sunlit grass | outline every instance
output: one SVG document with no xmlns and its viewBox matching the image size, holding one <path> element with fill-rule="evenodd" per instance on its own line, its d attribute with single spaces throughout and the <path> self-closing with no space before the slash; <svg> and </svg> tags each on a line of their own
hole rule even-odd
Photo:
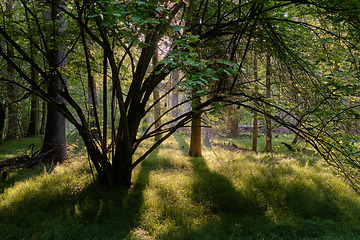
<svg viewBox="0 0 360 240">
<path fill-rule="evenodd" d="M 303 152 L 296 153 L 287 151 L 279 146 L 279 142 L 273 143 L 280 148 L 274 153 L 233 152 L 217 147 L 211 149 L 203 148 L 204 158 L 190 158 L 186 156 L 188 148 L 188 138 L 182 135 L 177 135 L 164 143 L 134 170 L 133 186 L 128 192 L 115 188 L 102 188 L 92 184 L 92 177 L 84 150 L 80 143 L 72 142 L 69 155 L 71 159 L 66 163 L 55 166 L 42 165 L 32 170 L 21 169 L 10 173 L 8 181 L 0 184 L 0 219 L 0 239 L 357 239 L 360 235 L 360 196 L 313 153 Z M 251 143 L 236 139 L 233 143 L 248 149 Z M 144 152 L 150 145 L 150 141 L 141 146 L 138 152 Z M 230 141 L 230 139 L 214 139 L 218 141 Z"/>
<path fill-rule="evenodd" d="M 22 139 L 18 139 L 9 141 L 4 141 L 0 146 L 0 160 L 16 157 L 25 153 L 26 152 L 30 155 L 31 155 L 37 151 L 41 146 L 41 138 L 20 138 Z M 31 146 L 34 145 L 34 147 Z"/>
</svg>

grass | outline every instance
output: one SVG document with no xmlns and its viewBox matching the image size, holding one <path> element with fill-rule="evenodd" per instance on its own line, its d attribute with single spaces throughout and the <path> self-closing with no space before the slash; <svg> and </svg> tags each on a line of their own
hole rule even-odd
<svg viewBox="0 0 360 240">
<path fill-rule="evenodd" d="M 21 169 L 10 173 L 8 181 L 0 183 L 0 239 L 127 239 L 131 240 L 144 239 L 255 239 L 360 239 L 360 196 L 352 189 L 311 151 L 296 153 L 287 151 L 279 142 L 284 141 L 290 142 L 291 136 L 280 136 L 274 141 L 275 153 L 237 153 L 219 148 L 203 149 L 204 158 L 190 158 L 186 156 L 188 142 L 185 136 L 177 135 L 164 143 L 155 151 L 134 171 L 132 188 L 127 191 L 114 188 L 100 188 L 92 183 L 92 177 L 83 147 L 73 139 L 69 145 L 70 161 L 56 166 L 39 166 L 33 170 Z M 250 142 L 245 139 L 216 139 L 223 142 L 232 141 L 241 147 L 249 148 Z M 17 145 L 20 152 L 27 148 L 28 140 Z M 148 145 L 144 144 L 140 150 L 144 152 Z M 264 141 L 259 139 L 260 150 Z M 10 156 L 11 152 L 0 156 Z"/>
</svg>

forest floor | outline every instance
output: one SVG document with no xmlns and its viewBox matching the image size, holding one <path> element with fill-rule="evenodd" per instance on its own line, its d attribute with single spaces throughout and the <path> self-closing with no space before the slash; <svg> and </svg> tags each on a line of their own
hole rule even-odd
<svg viewBox="0 0 360 240">
<path fill-rule="evenodd" d="M 94 184 L 91 171 L 84 147 L 75 137 L 69 140 L 69 161 L 57 166 L 41 165 L 33 169 L 19 169 L 10 172 L 6 182 L 0 182 L 0 239 L 136 239 L 271 239 L 360 239 L 360 196 L 333 169 L 329 167 L 311 150 L 289 152 L 280 142 L 291 142 L 293 136 L 279 136 L 274 139 L 274 153 L 226 150 L 220 146 L 232 142 L 240 148 L 250 149 L 250 138 L 228 139 L 212 139 L 219 144 L 211 149 L 203 147 L 203 158 L 190 158 L 186 156 L 188 148 L 188 137 L 178 134 L 164 143 L 134 170 L 133 187 L 127 191 L 115 188 L 102 188 Z M 41 140 L 37 138 L 5 142 L 0 147 L 0 160 L 22 154 L 32 142 L 39 148 Z M 259 150 L 265 149 L 262 137 L 259 141 Z M 147 149 L 149 145 L 145 143 L 137 154 Z"/>
</svg>

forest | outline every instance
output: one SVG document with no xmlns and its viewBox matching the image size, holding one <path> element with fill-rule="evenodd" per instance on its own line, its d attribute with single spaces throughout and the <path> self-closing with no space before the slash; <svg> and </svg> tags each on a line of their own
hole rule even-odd
<svg viewBox="0 0 360 240">
<path fill-rule="evenodd" d="M 0 0 L 0 238 L 6 239 L 360 239 L 360 122 L 360 2 L 356 0 L 145 0 Z"/>
</svg>

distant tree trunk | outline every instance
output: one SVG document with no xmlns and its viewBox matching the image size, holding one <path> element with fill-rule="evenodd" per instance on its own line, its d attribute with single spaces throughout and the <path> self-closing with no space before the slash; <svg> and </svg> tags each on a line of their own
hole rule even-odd
<svg viewBox="0 0 360 240">
<path fill-rule="evenodd" d="M 293 96 L 294 95 L 296 107 L 295 108 L 296 112 L 293 114 L 296 116 L 293 119 L 293 124 L 298 127 L 302 124 L 297 120 L 301 119 L 297 114 L 298 110 L 298 106 L 300 105 L 298 97 L 298 94 L 294 88 Z M 298 129 L 295 134 L 295 136 L 292 142 L 290 143 L 293 144 L 297 144 L 299 140 Z M 304 107 L 306 108 L 306 103 L 305 101 Z"/>
<path fill-rule="evenodd" d="M 266 128 L 266 149 L 264 149 L 268 152 L 272 152 L 272 131 L 271 120 L 269 116 L 265 116 Z M 270 79 L 271 71 L 271 63 L 270 54 L 267 54 L 266 57 L 266 98 L 269 99 L 270 99 L 271 89 L 271 83 Z"/>
<path fill-rule="evenodd" d="M 31 105 L 30 120 L 27 136 L 31 137 L 38 136 L 40 133 L 40 103 L 39 99 L 36 95 L 32 95 L 31 98 Z"/>
<path fill-rule="evenodd" d="M 61 17 L 62 10 L 57 4 L 63 8 L 63 1 L 58 1 L 55 3 L 51 4 L 51 16 L 50 18 L 54 25 L 51 36 L 50 43 L 53 47 L 49 53 L 49 82 L 47 88 L 49 93 L 58 104 L 65 104 L 64 100 L 58 92 L 58 89 L 62 90 L 65 86 L 67 81 L 66 75 L 60 73 L 65 71 L 66 61 L 66 55 L 65 48 L 60 43 L 59 36 L 65 29 L 65 24 Z M 65 138 L 66 130 L 66 118 L 48 102 L 47 109 L 47 113 L 45 133 L 43 145 L 40 154 L 44 154 L 46 160 L 53 162 L 61 162 L 67 158 L 66 137 Z M 60 23 L 60 27 L 54 27 L 59 23 Z M 59 69 L 59 72 L 55 71 Z"/>
<path fill-rule="evenodd" d="M 39 97 L 32 93 L 31 98 L 31 104 L 30 121 L 28 129 L 27 136 L 32 137 L 36 136 L 40 134 L 40 104 Z M 32 66 L 31 71 L 31 76 L 33 81 L 37 84 L 38 84 L 39 80 L 39 75 L 38 71 L 34 68 Z M 34 49 L 32 45 L 31 50 L 31 56 L 34 57 Z"/>
<path fill-rule="evenodd" d="M 155 129 L 157 129 L 160 127 L 161 123 L 160 117 L 161 115 L 161 107 L 160 102 L 159 102 L 155 104 L 154 109 L 154 117 L 155 125 L 154 123 Z M 156 86 L 153 92 L 153 97 L 154 103 L 159 100 L 160 96 L 159 86 Z M 158 50 L 155 50 L 155 52 L 153 56 L 153 67 L 155 68 L 158 63 Z M 163 135 L 159 134 L 155 136 L 155 142 L 159 141 L 162 137 L 162 136 Z"/>
<path fill-rule="evenodd" d="M 103 104 L 103 151 L 104 153 L 107 152 L 107 139 L 108 121 L 108 108 L 107 103 L 108 105 L 107 96 L 107 90 L 108 92 L 107 85 L 107 68 L 108 64 L 107 63 L 107 58 L 105 54 L 104 53 L 103 64 L 103 94 L 102 98 Z"/>
<path fill-rule="evenodd" d="M 257 152 L 257 148 L 258 130 L 258 122 L 257 113 L 258 112 L 254 111 L 253 121 L 252 136 L 252 151 Z M 258 93 L 258 88 L 257 84 L 258 80 L 258 72 L 257 56 L 255 52 L 254 54 L 253 64 L 254 70 L 254 85 L 255 83 L 254 89 L 254 93 L 256 97 Z M 255 102 L 255 106 L 256 108 L 258 104 L 256 100 Z"/>
<path fill-rule="evenodd" d="M 91 132 L 94 138 L 99 139 L 100 139 L 100 125 L 98 115 L 98 108 L 97 87 L 92 74 L 91 62 L 95 61 L 94 57 L 89 48 L 89 47 L 93 46 L 91 42 L 85 39 L 85 35 L 82 31 L 82 37 L 83 43 L 86 62 L 88 77 L 88 94 L 89 108 L 90 126 Z M 103 140 L 102 138 L 101 141 Z"/>
<path fill-rule="evenodd" d="M 227 109 L 227 122 L 226 120 L 227 128 L 227 133 L 228 137 L 233 138 L 235 138 L 239 136 L 239 120 L 237 117 L 235 113 L 236 113 L 235 106 L 228 106 Z"/>
<path fill-rule="evenodd" d="M 5 124 L 5 119 L 6 115 L 4 106 L 2 102 L 0 100 L 0 145 L 2 142 L 3 132 Z"/>
<path fill-rule="evenodd" d="M 179 93 L 177 89 L 175 89 L 172 91 L 171 102 L 171 107 L 178 105 L 179 101 Z M 179 72 L 177 70 L 173 70 L 171 74 L 171 79 L 172 85 L 176 85 L 179 81 Z M 178 110 L 178 108 L 177 108 L 172 111 L 172 116 L 173 118 L 177 118 L 179 113 Z"/>
<path fill-rule="evenodd" d="M 16 139 L 17 138 L 18 128 L 18 112 L 16 104 L 12 104 L 16 101 L 17 97 L 15 84 L 11 82 L 7 84 L 7 93 L 9 98 L 8 117 L 8 128 L 6 138 L 8 140 Z M 8 0 L 7 2 L 6 0 L 6 17 L 10 22 L 13 17 L 12 11 L 13 5 L 12 1 Z M 7 72 L 9 80 L 13 81 L 15 77 L 15 70 L 13 66 L 9 63 L 7 65 Z M 13 58 L 15 54 L 14 53 L 14 48 L 8 44 L 7 51 L 8 57 Z"/>
<path fill-rule="evenodd" d="M 190 147 L 188 155 L 191 157 L 202 157 L 202 151 L 201 147 L 202 143 L 201 138 L 201 114 L 197 113 L 194 117 L 191 122 L 191 134 Z M 192 92 L 192 98 L 193 96 L 192 105 L 193 109 L 197 107 L 197 106 L 201 104 L 200 100 L 200 96 L 199 98 L 196 93 L 197 89 L 193 89 Z"/>
<path fill-rule="evenodd" d="M 47 109 L 47 105 L 45 101 L 43 101 L 41 105 L 41 122 L 40 131 L 40 135 L 44 135 L 45 134 L 46 118 Z"/>
</svg>

